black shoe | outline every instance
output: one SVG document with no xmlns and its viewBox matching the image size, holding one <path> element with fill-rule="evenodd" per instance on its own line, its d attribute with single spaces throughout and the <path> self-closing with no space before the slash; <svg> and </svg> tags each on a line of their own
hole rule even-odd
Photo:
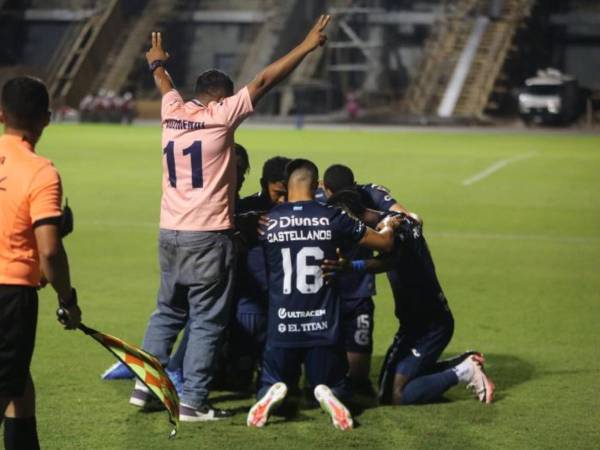
<svg viewBox="0 0 600 450">
<path fill-rule="evenodd" d="M 136 384 L 129 401 L 129 403 L 142 409 L 147 412 L 160 411 L 166 409 L 164 405 L 155 395 L 145 388 L 141 388 Z"/>
<path fill-rule="evenodd" d="M 226 410 L 215 408 L 208 403 L 197 408 L 181 403 L 179 410 L 179 420 L 183 422 L 194 422 L 213 421 L 225 419 L 233 416 L 233 412 L 230 410 Z"/>
</svg>

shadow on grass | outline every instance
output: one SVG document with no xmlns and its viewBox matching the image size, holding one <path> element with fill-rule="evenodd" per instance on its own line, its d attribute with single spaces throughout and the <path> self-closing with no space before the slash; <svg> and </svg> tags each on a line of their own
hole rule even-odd
<svg viewBox="0 0 600 450">
<path fill-rule="evenodd" d="M 536 372 L 535 366 L 530 362 L 512 355 L 491 353 L 485 355 L 486 361 L 485 367 L 487 373 L 493 380 L 496 385 L 495 401 L 501 401 L 511 395 L 511 390 L 517 386 L 543 374 Z"/>
<path fill-rule="evenodd" d="M 543 374 L 537 372 L 534 365 L 530 362 L 516 356 L 507 354 L 486 353 L 485 356 L 486 361 L 485 366 L 486 372 L 492 379 L 496 385 L 495 401 L 501 401 L 505 398 L 511 395 L 511 390 L 515 387 L 532 379 Z M 374 386 L 378 389 L 377 377 L 382 366 L 384 359 L 384 355 L 378 355 L 373 357 L 372 363 L 373 371 L 371 378 Z M 445 403 L 450 401 L 442 397 L 437 403 Z M 362 410 L 358 410 L 358 414 L 362 413 Z M 445 358 L 453 355 L 444 355 Z"/>
<path fill-rule="evenodd" d="M 495 401 L 502 401 L 512 395 L 512 391 L 518 386 L 540 376 L 575 374 L 580 371 L 566 371 L 552 372 L 536 371 L 535 364 L 513 355 L 505 354 L 487 353 L 486 358 L 486 370 L 497 386 Z M 318 404 L 301 395 L 293 395 L 273 413 L 273 417 L 269 421 L 270 426 L 279 426 L 286 423 L 299 423 L 312 421 L 314 418 L 305 414 L 304 411 L 318 408 Z M 236 415 L 245 415 L 255 400 L 247 393 L 237 393 L 219 392 L 210 399 L 215 402 L 242 401 L 248 399 L 248 404 L 237 404 L 230 408 Z M 494 409 L 465 408 L 461 416 L 464 421 L 470 423 L 494 423 L 496 413 Z M 126 434 L 124 444 L 126 448 L 136 448 L 135 435 L 148 423 L 143 418 L 146 414 L 129 414 L 126 421 L 131 433 Z M 360 427 L 359 417 L 367 410 L 377 407 L 376 402 L 368 399 L 364 401 L 354 401 L 349 405 L 355 420 L 355 427 Z M 106 383 L 118 392 L 118 396 L 123 399 L 123 408 L 128 408 L 127 402 L 133 386 L 132 381 L 112 381 Z M 463 390 L 454 389 L 450 390 L 447 397 L 441 399 L 436 403 L 445 410 L 444 405 L 467 401 L 467 393 Z M 376 392 L 378 387 L 377 378 L 384 358 L 382 354 L 373 357 L 371 378 Z M 169 427 L 165 416 L 165 443 Z M 245 420 L 243 425 L 237 421 L 232 424 L 236 426 L 245 426 Z M 412 406 L 407 408 L 422 408 L 419 406 Z M 470 440 L 465 435 L 465 442 Z M 447 354 L 443 357 L 452 356 Z"/>
</svg>

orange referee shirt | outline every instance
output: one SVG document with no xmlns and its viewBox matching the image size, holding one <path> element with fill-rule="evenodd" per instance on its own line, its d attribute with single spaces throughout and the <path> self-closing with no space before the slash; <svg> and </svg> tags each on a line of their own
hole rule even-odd
<svg viewBox="0 0 600 450">
<path fill-rule="evenodd" d="M 0 137 L 0 284 L 36 286 L 40 283 L 41 275 L 38 252 L 34 232 L 34 224 L 40 220 L 58 217 L 62 214 L 61 205 L 62 188 L 58 172 L 49 160 L 35 154 L 34 148 L 20 137 L 6 134 Z"/>
</svg>

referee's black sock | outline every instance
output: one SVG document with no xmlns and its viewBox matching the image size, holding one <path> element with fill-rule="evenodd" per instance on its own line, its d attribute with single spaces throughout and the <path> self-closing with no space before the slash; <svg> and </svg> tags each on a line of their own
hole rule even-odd
<svg viewBox="0 0 600 450">
<path fill-rule="evenodd" d="M 4 445 L 6 450 L 40 450 L 37 433 L 36 421 L 35 417 L 25 418 L 8 418 L 4 417 Z"/>
</svg>

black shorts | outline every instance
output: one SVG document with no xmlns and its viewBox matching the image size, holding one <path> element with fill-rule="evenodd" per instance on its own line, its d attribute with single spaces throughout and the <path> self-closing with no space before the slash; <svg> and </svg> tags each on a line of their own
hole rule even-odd
<svg viewBox="0 0 600 450">
<path fill-rule="evenodd" d="M 373 344 L 374 314 L 374 303 L 371 297 L 355 299 L 342 299 L 342 325 L 344 340 L 344 345 L 347 352 L 355 353 L 372 354 Z"/>
<path fill-rule="evenodd" d="M 14 398 L 23 396 L 29 373 L 30 364 L 34 347 L 37 321 L 38 301 L 37 291 L 34 287 L 7 285 L 0 285 L 0 397 Z"/>
</svg>

